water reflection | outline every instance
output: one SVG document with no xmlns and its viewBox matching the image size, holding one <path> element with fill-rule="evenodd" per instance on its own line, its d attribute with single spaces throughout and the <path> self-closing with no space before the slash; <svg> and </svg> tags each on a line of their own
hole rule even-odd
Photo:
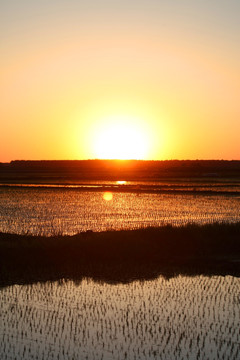
<svg viewBox="0 0 240 360">
<path fill-rule="evenodd" d="M 133 229 L 151 226 L 161 226 L 165 224 L 182 225 L 189 223 L 196 223 L 201 224 L 215 222 L 236 222 L 240 220 L 240 202 L 238 196 L 177 195 L 121 192 L 104 191 L 78 191 L 70 189 L 34 188 L 0 188 L 0 231 L 22 234 L 27 233 L 37 235 L 67 234 L 72 235 L 86 230 L 99 231 L 110 229 L 118 230 L 123 229 Z M 113 201 L 102 199 L 106 192 L 107 199 L 111 199 L 110 193 L 114 195 Z"/>
<path fill-rule="evenodd" d="M 109 191 L 105 192 L 104 191 L 103 198 L 105 201 L 111 201 L 113 199 L 113 195 L 112 192 L 107 192 Z"/>
<path fill-rule="evenodd" d="M 9 267 L 5 273 L 3 270 L 0 282 L 0 288 L 17 284 L 25 285 L 39 282 L 58 281 L 65 278 L 70 280 L 79 285 L 85 278 L 89 278 L 97 282 L 113 284 L 126 284 L 135 281 L 145 281 L 154 280 L 161 276 L 167 279 L 171 279 L 180 275 L 184 275 L 192 277 L 202 275 L 210 277 L 219 276 L 230 276 L 240 277 L 240 271 L 239 262 L 230 261 L 206 263 L 206 261 L 188 261 L 188 263 L 182 262 L 169 262 L 156 263 L 144 262 L 140 263 L 132 262 L 122 262 L 115 260 L 105 264 L 101 262 L 88 263 L 81 260 L 78 264 L 64 263 L 54 264 L 54 266 L 49 262 L 44 261 L 44 264 L 35 261 L 34 266 L 29 262 L 26 267 L 13 268 Z"/>
<path fill-rule="evenodd" d="M 15 359 L 27 360 L 31 358 L 60 360 L 71 359 L 170 359 L 183 360 L 188 359 L 213 360 L 222 359 L 229 360 L 238 358 L 240 337 L 239 332 L 240 311 L 239 302 L 240 284 L 239 279 L 230 276 L 224 277 L 219 276 L 210 278 L 205 276 L 193 277 L 179 276 L 168 281 L 161 277 L 153 281 L 135 281 L 130 284 L 113 286 L 108 284 L 101 284 L 85 278 L 78 286 L 71 281 L 51 282 L 26 286 L 11 286 L 0 291 L 1 310 L 0 317 L 1 326 L 0 341 L 0 358 L 6 360 Z"/>
</svg>

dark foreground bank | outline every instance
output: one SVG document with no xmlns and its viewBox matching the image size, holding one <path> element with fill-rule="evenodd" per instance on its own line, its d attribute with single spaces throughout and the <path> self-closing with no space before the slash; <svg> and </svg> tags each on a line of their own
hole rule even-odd
<svg viewBox="0 0 240 360">
<path fill-rule="evenodd" d="M 131 231 L 110 231 L 98 233 L 89 232 L 78 234 L 74 236 L 62 236 L 46 237 L 0 233 L 0 285 L 5 286 L 13 284 L 26 284 L 40 281 L 59 280 L 65 278 L 80 282 L 82 278 L 90 277 L 97 281 L 116 282 L 128 282 L 134 280 L 142 280 L 153 279 L 161 275 L 171 277 L 180 274 L 195 275 L 199 274 L 212 275 L 229 275 L 240 276 L 240 223 L 234 224 L 190 225 L 182 227 L 165 226 L 158 228 L 150 228 Z"/>
</svg>

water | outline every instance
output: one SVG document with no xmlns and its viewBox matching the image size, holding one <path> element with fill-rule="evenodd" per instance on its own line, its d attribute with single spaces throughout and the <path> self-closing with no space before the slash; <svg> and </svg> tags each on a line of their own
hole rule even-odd
<svg viewBox="0 0 240 360">
<path fill-rule="evenodd" d="M 198 276 L 194 277 L 178 276 L 168 279 L 161 276 L 154 280 L 148 281 L 133 281 L 128 284 L 117 284 L 99 283 L 87 278 L 77 283 L 66 279 L 55 282 L 36 283 L 31 285 L 13 285 L 0 289 L 0 360 L 50 359 L 55 360 L 100 359 L 139 360 L 143 359 L 210 360 L 238 360 L 240 350 L 240 279 L 232 276 Z M 238 184 L 180 183 L 127 183 L 95 182 L 69 186 L 22 186 L 0 187 L 0 231 L 7 232 L 51 235 L 56 233 L 73 234 L 88 230 L 99 231 L 109 229 L 130 229 L 149 226 L 157 226 L 170 223 L 176 226 L 188 223 L 233 222 L 240 221 L 240 196 Z M 160 193 L 168 189 L 181 191 Z M 112 196 L 103 197 L 105 192 L 111 192 Z"/>
<path fill-rule="evenodd" d="M 230 360 L 239 359 L 240 343 L 240 282 L 238 278 L 227 276 L 207 277 L 203 276 L 193 277 L 178 276 L 169 280 L 160 277 L 156 280 L 113 285 L 85 280 L 78 284 L 68 281 L 29 285 L 16 285 L 1 289 L 0 294 L 1 309 L 0 318 L 1 327 L 0 334 L 0 360 L 51 359 L 55 360 L 76 359 L 130 359 L 170 359 L 183 360 L 187 359 Z"/>
<path fill-rule="evenodd" d="M 200 183 L 169 184 L 153 183 L 123 183 L 99 182 L 91 184 L 84 184 L 73 187 L 61 186 L 57 187 L 45 186 L 24 186 L 0 187 L 0 231 L 22 234 L 28 233 L 37 235 L 68 234 L 72 235 L 87 230 L 99 231 L 108 230 L 132 229 L 151 226 L 160 226 L 165 224 L 182 225 L 189 223 L 205 224 L 217 221 L 222 222 L 235 222 L 240 221 L 240 192 L 237 184 L 213 184 L 211 188 L 210 184 Z M 184 188 L 184 192 L 174 193 L 158 193 L 163 186 L 173 189 Z M 104 190 L 112 192 L 112 200 L 104 201 Z M 204 191 L 213 191 L 214 187 L 218 189 L 214 194 L 204 193 Z M 191 193 L 192 188 L 201 188 L 195 193 Z M 118 192 L 113 191 L 118 186 Z M 126 192 L 126 186 L 130 187 Z M 230 195 L 232 191 L 236 193 Z"/>
</svg>

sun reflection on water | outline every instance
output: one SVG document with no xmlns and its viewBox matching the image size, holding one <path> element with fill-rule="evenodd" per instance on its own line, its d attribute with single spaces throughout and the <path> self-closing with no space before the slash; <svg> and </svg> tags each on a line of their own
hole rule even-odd
<svg viewBox="0 0 240 360">
<path fill-rule="evenodd" d="M 113 195 L 112 192 L 105 192 L 103 195 L 103 199 L 106 201 L 111 201 L 113 199 Z"/>
</svg>

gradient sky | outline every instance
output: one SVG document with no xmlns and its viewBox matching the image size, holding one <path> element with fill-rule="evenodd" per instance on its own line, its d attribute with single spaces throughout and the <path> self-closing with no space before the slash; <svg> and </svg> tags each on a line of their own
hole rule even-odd
<svg viewBox="0 0 240 360">
<path fill-rule="evenodd" d="M 147 159 L 240 159 L 240 0 L 168 0 L 164 1 L 158 0 L 83 0 L 40 0 L 2 0 L 0 4 L 0 32 L 1 36 L 0 79 L 0 161 L 8 161 L 16 159 L 85 159 L 98 157 L 94 144 L 115 117 L 121 118 L 144 133 L 148 141 L 148 150 L 143 157 Z"/>
</svg>

